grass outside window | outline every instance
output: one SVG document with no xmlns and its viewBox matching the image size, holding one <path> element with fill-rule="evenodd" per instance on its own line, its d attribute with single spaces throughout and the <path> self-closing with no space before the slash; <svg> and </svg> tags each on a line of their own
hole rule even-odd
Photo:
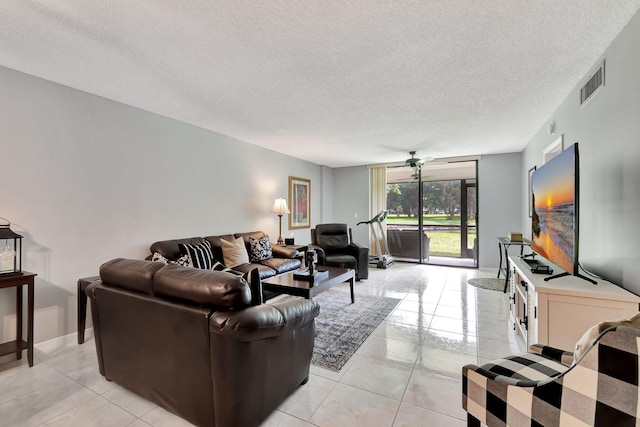
<svg viewBox="0 0 640 427">
<path fill-rule="evenodd" d="M 461 236 L 460 229 L 427 230 L 424 230 L 430 238 L 430 255 L 435 256 L 460 258 Z M 453 220 L 449 219 L 449 215 L 445 214 L 429 214 L 423 216 L 423 224 L 425 227 L 434 226 L 443 226 L 460 227 L 460 214 L 455 214 Z M 409 217 L 406 215 L 401 215 L 389 214 L 386 220 L 388 226 L 397 226 L 401 225 L 414 226 L 418 226 L 418 217 Z M 474 242 L 477 236 L 475 230 L 468 230 L 468 249 L 472 251 Z M 475 226 L 475 221 L 469 221 L 468 226 Z"/>
</svg>

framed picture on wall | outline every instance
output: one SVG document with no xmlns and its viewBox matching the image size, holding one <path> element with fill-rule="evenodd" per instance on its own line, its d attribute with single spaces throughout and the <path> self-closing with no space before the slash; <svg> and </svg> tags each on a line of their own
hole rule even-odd
<svg viewBox="0 0 640 427">
<path fill-rule="evenodd" d="M 533 196 L 532 185 L 532 177 L 533 173 L 536 169 L 536 166 L 533 166 L 530 170 L 529 168 L 528 177 L 528 201 L 529 211 L 528 216 L 532 218 L 533 208 L 533 204 L 532 200 Z"/>
<path fill-rule="evenodd" d="M 310 204 L 310 180 L 291 176 L 289 176 L 289 198 L 288 202 L 290 207 L 291 212 L 289 216 L 289 229 L 295 229 L 310 228 L 310 213 L 311 209 Z"/>
</svg>

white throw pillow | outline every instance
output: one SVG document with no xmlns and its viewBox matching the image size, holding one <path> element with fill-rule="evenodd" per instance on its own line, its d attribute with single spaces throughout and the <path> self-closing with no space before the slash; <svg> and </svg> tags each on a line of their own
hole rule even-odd
<svg viewBox="0 0 640 427">
<path fill-rule="evenodd" d="M 590 348 L 591 348 L 595 341 L 602 332 L 610 327 L 621 326 L 627 326 L 636 328 L 640 328 L 640 312 L 627 319 L 621 319 L 609 321 L 604 321 L 597 324 L 588 329 L 577 343 L 573 354 L 574 356 L 574 365 L 584 354 Z"/>
<path fill-rule="evenodd" d="M 232 242 L 221 239 L 221 245 L 224 261 L 225 267 L 232 268 L 244 264 L 249 264 L 249 258 L 244 241 L 242 237 L 239 237 Z"/>
</svg>

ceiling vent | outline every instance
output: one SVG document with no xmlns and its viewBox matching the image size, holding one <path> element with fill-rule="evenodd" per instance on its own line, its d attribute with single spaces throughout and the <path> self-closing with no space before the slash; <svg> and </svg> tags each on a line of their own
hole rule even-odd
<svg viewBox="0 0 640 427">
<path fill-rule="evenodd" d="M 580 104 L 582 105 L 588 101 L 598 90 L 600 87 L 604 86 L 605 82 L 605 61 L 603 61 L 594 73 L 580 90 Z"/>
</svg>

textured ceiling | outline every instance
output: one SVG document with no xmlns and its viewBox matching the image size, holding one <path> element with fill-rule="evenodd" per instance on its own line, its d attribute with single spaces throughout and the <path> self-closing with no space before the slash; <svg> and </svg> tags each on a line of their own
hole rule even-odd
<svg viewBox="0 0 640 427">
<path fill-rule="evenodd" d="M 88 0 L 27 1 L 4 0 L 0 1 L 0 65 L 176 119 L 319 164 L 335 167 L 405 160 L 410 149 L 418 150 L 418 156 L 444 157 L 520 151 L 586 73 L 640 7 L 640 0 L 443 1 L 439 0 L 261 1 L 223 0 L 212 1 Z"/>
</svg>

